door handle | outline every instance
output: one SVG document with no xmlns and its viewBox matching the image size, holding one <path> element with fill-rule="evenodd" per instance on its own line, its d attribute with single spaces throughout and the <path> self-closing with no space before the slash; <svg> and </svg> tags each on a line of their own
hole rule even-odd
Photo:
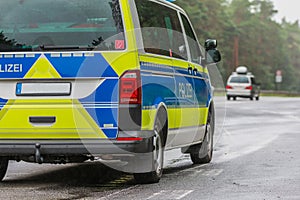
<svg viewBox="0 0 300 200">
<path fill-rule="evenodd" d="M 193 73 L 193 67 L 192 66 L 188 66 L 188 72 L 191 76 Z"/>
<path fill-rule="evenodd" d="M 198 72 L 198 69 L 196 68 L 193 69 L 193 74 L 196 76 Z"/>
<path fill-rule="evenodd" d="M 195 67 L 189 65 L 188 68 L 189 74 L 194 75 L 196 76 L 198 72 L 198 69 Z"/>
</svg>

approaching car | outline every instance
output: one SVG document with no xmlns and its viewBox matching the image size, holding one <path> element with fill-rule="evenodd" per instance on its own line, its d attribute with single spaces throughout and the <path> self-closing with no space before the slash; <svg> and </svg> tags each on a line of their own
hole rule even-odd
<svg viewBox="0 0 300 200">
<path fill-rule="evenodd" d="M 119 169 L 133 174 L 138 183 L 151 183 L 158 182 L 162 175 L 164 150 L 179 148 L 185 153 L 189 153 L 194 163 L 207 163 L 211 161 L 213 150 L 214 116 L 214 105 L 211 86 L 207 66 L 221 60 L 216 40 L 206 40 L 205 49 L 200 48 L 197 38 L 186 13 L 179 7 L 164 0 L 25 0 L 0 1 L 0 169 L 0 181 L 4 177 L 9 160 L 21 160 L 29 162 L 58 164 L 65 163 L 110 159 L 123 161 Z"/>
<path fill-rule="evenodd" d="M 246 98 L 250 98 L 250 100 L 253 100 L 254 98 L 258 101 L 260 97 L 260 84 L 256 83 L 254 75 L 249 72 L 248 71 L 246 67 L 239 67 L 228 79 L 226 89 L 227 100 L 228 99 L 229 101 L 232 97 L 234 101 L 238 97 Z"/>
</svg>

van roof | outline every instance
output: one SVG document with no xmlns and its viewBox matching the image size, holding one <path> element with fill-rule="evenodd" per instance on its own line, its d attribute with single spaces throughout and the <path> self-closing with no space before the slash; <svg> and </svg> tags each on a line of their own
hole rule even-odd
<svg viewBox="0 0 300 200">
<path fill-rule="evenodd" d="M 170 2 L 166 0 L 151 0 L 154 2 L 158 2 L 166 5 L 174 9 L 181 11 L 181 12 L 186 14 L 186 13 L 182 8 L 177 5 L 175 5 L 175 4 Z"/>
</svg>

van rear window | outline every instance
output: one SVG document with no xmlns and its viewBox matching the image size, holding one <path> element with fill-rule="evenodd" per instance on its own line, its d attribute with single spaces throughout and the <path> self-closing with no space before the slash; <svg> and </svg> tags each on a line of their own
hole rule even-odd
<svg viewBox="0 0 300 200">
<path fill-rule="evenodd" d="M 237 77 L 233 77 L 230 79 L 230 83 L 250 83 L 249 80 L 249 78 L 247 77 L 239 76 L 235 76 Z"/>
<path fill-rule="evenodd" d="M 67 50 L 121 50 L 125 49 L 125 44 L 124 30 L 121 12 L 120 5 L 118 0 L 11 0 L 7 1 L 0 1 L 0 51 L 4 52 L 17 51 L 50 50 L 58 50 L 62 49 Z"/>
</svg>

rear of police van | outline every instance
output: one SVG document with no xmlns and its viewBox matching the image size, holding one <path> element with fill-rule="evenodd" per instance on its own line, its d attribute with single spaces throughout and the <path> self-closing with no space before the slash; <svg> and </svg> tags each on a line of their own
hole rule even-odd
<svg viewBox="0 0 300 200">
<path fill-rule="evenodd" d="M 140 141 L 141 138 L 125 134 L 127 130 L 133 131 L 140 129 L 140 121 L 139 117 L 130 121 L 131 116 L 140 116 L 141 92 L 139 88 L 139 72 L 135 70 L 137 65 L 137 54 L 134 50 L 134 37 L 129 33 L 125 33 L 125 26 L 129 30 L 131 26 L 130 13 L 126 1 L 110 0 L 55 0 L 12 0 L 0 2 L 0 157 L 33 162 L 49 162 L 58 163 L 83 161 L 94 154 L 112 153 L 111 145 L 115 143 L 121 145 L 115 149 L 117 153 L 122 153 L 123 148 L 128 147 L 127 142 Z M 128 120 L 119 124 L 120 117 Z"/>
</svg>

